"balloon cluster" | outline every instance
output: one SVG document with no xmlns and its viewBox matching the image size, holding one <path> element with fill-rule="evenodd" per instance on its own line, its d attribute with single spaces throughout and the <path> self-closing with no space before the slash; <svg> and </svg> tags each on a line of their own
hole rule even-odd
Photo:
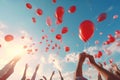
<svg viewBox="0 0 120 80">
<path fill-rule="evenodd" d="M 98 51 L 98 53 L 93 56 L 96 58 L 101 58 L 103 54 L 102 51 Z"/>
<path fill-rule="evenodd" d="M 35 10 L 36 15 L 41 16 L 43 13 L 42 9 L 38 8 Z M 26 8 L 28 9 L 32 9 L 32 4 L 28 3 L 26 3 Z M 32 17 L 32 22 L 35 23 L 36 23 L 36 18 L 34 17 Z"/>
</svg>

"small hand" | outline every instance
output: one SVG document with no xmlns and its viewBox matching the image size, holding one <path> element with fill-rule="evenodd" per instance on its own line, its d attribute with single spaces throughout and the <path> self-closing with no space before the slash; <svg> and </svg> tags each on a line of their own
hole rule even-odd
<svg viewBox="0 0 120 80">
<path fill-rule="evenodd" d="M 118 66 L 115 64 L 113 64 L 111 65 L 113 70 L 116 71 L 118 71 Z"/>
<path fill-rule="evenodd" d="M 88 54 L 85 56 L 87 56 L 91 64 L 96 64 L 96 63 L 93 56 Z"/>
<path fill-rule="evenodd" d="M 42 77 L 46 80 L 48 79 L 44 76 Z"/>
<path fill-rule="evenodd" d="M 36 68 L 36 72 L 37 71 L 39 67 L 39 63 Z"/>
<path fill-rule="evenodd" d="M 86 53 L 84 52 L 79 55 L 79 59 L 80 63 L 83 63 L 84 62 L 86 57 Z"/>
<path fill-rule="evenodd" d="M 55 71 L 53 71 L 52 74 L 53 76 L 55 73 Z"/>
<path fill-rule="evenodd" d="M 25 68 L 28 68 L 28 64 L 27 65 L 26 63 Z"/>
</svg>

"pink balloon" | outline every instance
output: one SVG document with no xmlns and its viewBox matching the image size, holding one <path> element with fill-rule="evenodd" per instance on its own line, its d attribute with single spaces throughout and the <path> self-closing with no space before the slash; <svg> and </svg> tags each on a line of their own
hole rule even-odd
<svg viewBox="0 0 120 80">
<path fill-rule="evenodd" d="M 99 41 L 97 40 L 96 39 L 95 44 L 99 44 Z"/>
<path fill-rule="evenodd" d="M 32 22 L 35 23 L 36 23 L 36 18 L 34 17 L 32 17 Z"/>
<path fill-rule="evenodd" d="M 53 28 L 52 27 L 51 32 L 54 32 L 56 30 Z"/>
<path fill-rule="evenodd" d="M 113 59 L 110 59 L 109 62 L 112 63 L 113 63 Z"/>
<path fill-rule="evenodd" d="M 4 40 L 5 38 L 5 41 L 9 42 L 13 40 L 14 38 L 14 36 L 10 34 L 6 35 L 5 34 Z"/>
<path fill-rule="evenodd" d="M 113 18 L 113 19 L 117 19 L 118 17 L 118 15 L 114 15 Z"/>
<path fill-rule="evenodd" d="M 50 17 L 47 17 L 46 22 L 47 25 L 50 26 L 52 25 L 52 21 Z"/>
<path fill-rule="evenodd" d="M 116 38 L 120 38 L 120 30 L 116 30 L 115 32 L 115 36 L 114 37 Z"/>
</svg>

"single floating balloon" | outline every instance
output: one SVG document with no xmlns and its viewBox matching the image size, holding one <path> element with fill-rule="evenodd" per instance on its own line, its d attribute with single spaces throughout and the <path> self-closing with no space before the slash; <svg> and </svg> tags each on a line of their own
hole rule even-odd
<svg viewBox="0 0 120 80">
<path fill-rule="evenodd" d="M 96 39 L 95 44 L 99 44 L 99 41 L 97 40 Z"/>
<path fill-rule="evenodd" d="M 36 11 L 36 14 L 39 16 L 41 16 L 43 13 L 42 9 L 38 8 Z"/>
<path fill-rule="evenodd" d="M 34 17 L 32 17 L 32 22 L 35 23 L 36 23 L 36 18 Z"/>
<path fill-rule="evenodd" d="M 98 51 L 98 58 L 101 58 L 103 54 L 101 51 Z"/>
<path fill-rule="evenodd" d="M 52 0 L 53 3 L 56 3 L 56 0 Z"/>
<path fill-rule="evenodd" d="M 107 18 L 107 14 L 106 13 L 102 13 L 98 16 L 97 20 L 98 22 L 102 22 L 103 21 Z"/>
<path fill-rule="evenodd" d="M 68 27 L 63 27 L 61 32 L 62 34 L 66 34 L 68 31 Z"/>
<path fill-rule="evenodd" d="M 75 7 L 74 5 L 70 7 L 68 11 L 70 13 L 74 13 L 76 10 L 76 5 Z"/>
<path fill-rule="evenodd" d="M 47 17 L 46 22 L 47 25 L 50 26 L 52 25 L 52 21 L 50 17 Z"/>
<path fill-rule="evenodd" d="M 82 22 L 79 27 L 79 34 L 80 32 L 79 37 L 80 37 L 82 41 L 86 42 L 93 36 L 95 28 L 94 27 L 94 23 L 93 22 L 89 20 L 86 20 Z"/>
<path fill-rule="evenodd" d="M 118 15 L 114 15 L 113 18 L 113 19 L 117 19 L 118 17 Z"/>
<path fill-rule="evenodd" d="M 64 48 L 65 52 L 69 52 L 70 51 L 70 47 L 66 46 Z"/>
<path fill-rule="evenodd" d="M 58 6 L 56 9 L 55 16 L 57 18 L 63 18 L 64 12 L 64 8 L 62 6 Z"/>
<path fill-rule="evenodd" d="M 28 9 L 32 9 L 32 5 L 30 3 L 26 3 L 26 6 Z"/>
<path fill-rule="evenodd" d="M 116 40 L 115 39 L 110 33 L 108 36 L 108 40 L 111 44 L 112 43 Z"/>
<path fill-rule="evenodd" d="M 57 34 L 56 37 L 57 40 L 61 40 L 62 39 L 62 35 L 61 34 Z"/>
<path fill-rule="evenodd" d="M 110 59 L 109 62 L 112 63 L 113 63 L 113 59 Z"/>
<path fill-rule="evenodd" d="M 9 34 L 4 37 L 5 41 L 9 42 L 13 40 L 15 38 L 11 35 Z"/>
<path fill-rule="evenodd" d="M 53 28 L 49 31 L 54 32 L 56 30 Z"/>
</svg>

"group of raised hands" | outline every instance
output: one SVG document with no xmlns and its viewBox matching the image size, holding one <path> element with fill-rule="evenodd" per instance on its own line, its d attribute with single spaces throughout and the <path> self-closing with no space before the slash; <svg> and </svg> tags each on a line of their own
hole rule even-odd
<svg viewBox="0 0 120 80">
<path fill-rule="evenodd" d="M 89 60 L 89 61 L 94 68 L 97 69 L 98 72 L 96 74 L 98 73 L 98 80 L 103 80 L 101 76 L 102 76 L 106 79 L 104 80 L 120 80 L 120 71 L 117 65 L 116 64 L 112 64 L 110 69 L 108 70 L 104 69 L 101 63 L 96 63 L 94 57 L 92 55 L 85 53 L 87 52 L 83 52 L 79 54 L 79 58 L 77 67 L 75 72 L 75 76 L 74 80 L 87 80 L 85 77 L 84 79 L 82 67 L 85 60 L 87 57 Z M 15 57 L 7 64 L 3 67 L 4 68 L 0 70 L 0 80 L 5 80 L 14 72 L 14 68 L 16 64 L 20 59 L 22 57 L 17 56 Z M 38 64 L 35 69 L 35 70 L 31 79 L 26 79 L 26 74 L 28 66 L 28 64 L 26 64 L 25 67 L 24 73 L 22 79 L 20 80 L 35 80 L 36 76 L 38 70 L 40 65 Z M 65 80 L 64 79 L 61 72 L 59 71 L 61 70 L 58 70 L 60 77 L 61 80 Z M 49 80 L 52 80 L 53 76 L 55 73 L 55 71 L 53 71 L 51 75 Z M 44 78 L 39 80 L 46 80 L 48 79 L 44 76 L 42 77 Z"/>
</svg>

